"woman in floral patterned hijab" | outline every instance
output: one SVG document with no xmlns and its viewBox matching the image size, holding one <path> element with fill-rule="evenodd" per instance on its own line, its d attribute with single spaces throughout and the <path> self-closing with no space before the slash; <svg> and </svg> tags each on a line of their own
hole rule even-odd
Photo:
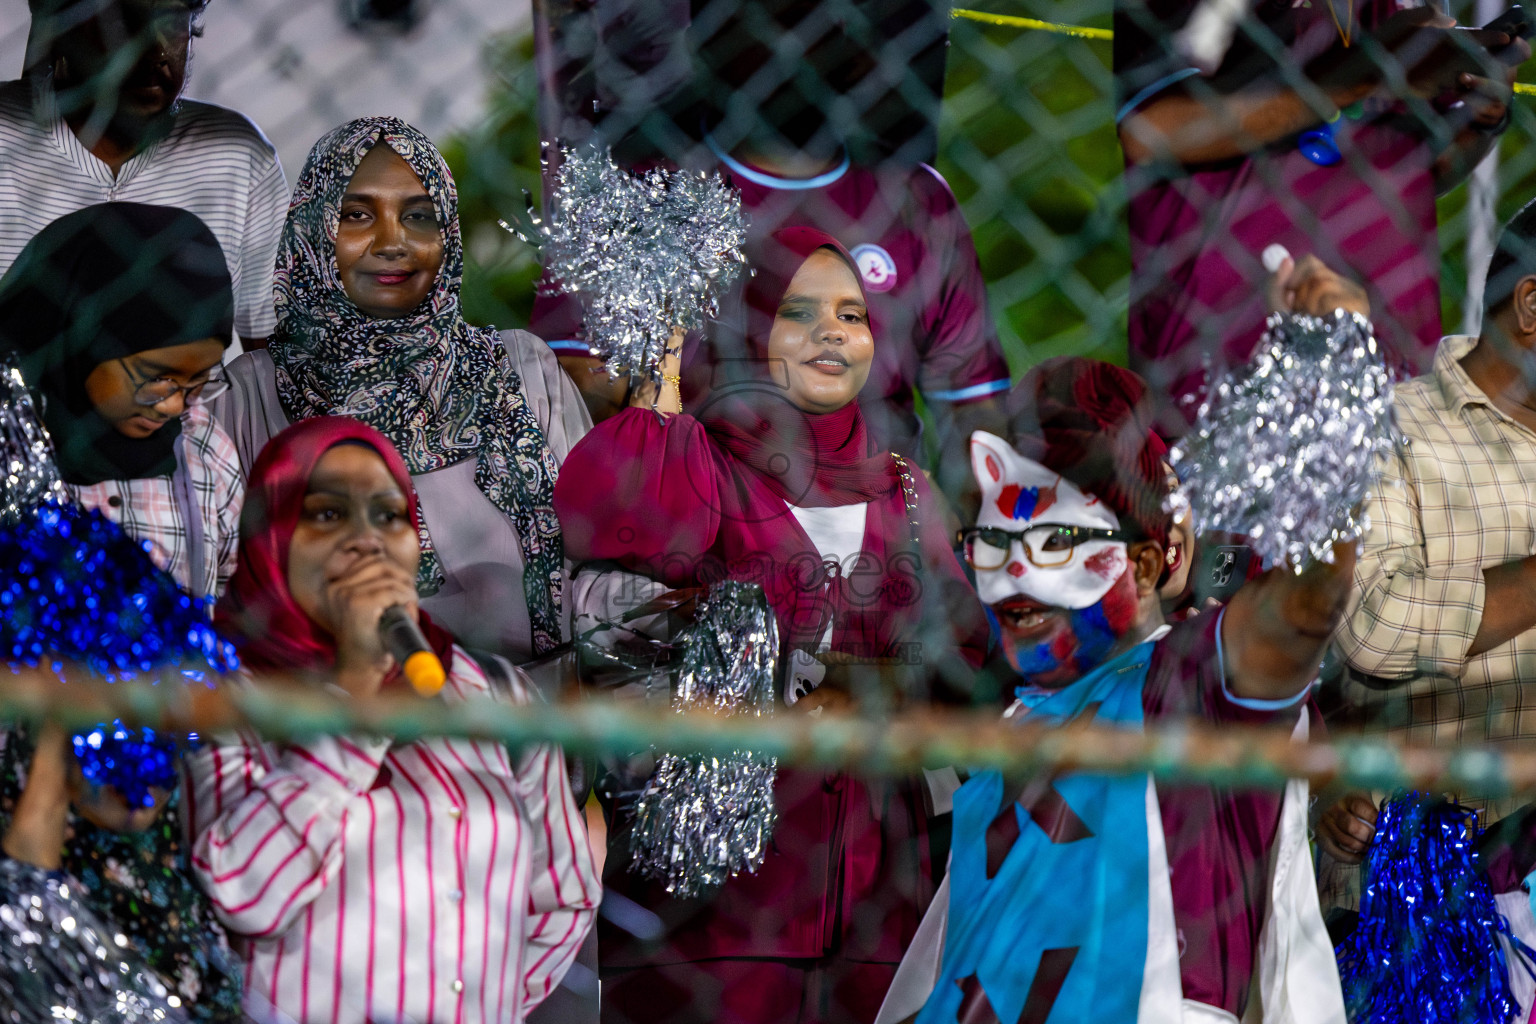
<svg viewBox="0 0 1536 1024">
<path fill-rule="evenodd" d="M 322 138 L 312 150 L 294 192 L 277 262 L 275 300 L 279 321 L 268 351 L 248 354 L 229 368 L 234 388 L 222 414 L 248 469 L 262 443 L 288 423 L 321 415 L 346 415 L 364 421 L 386 435 L 404 457 L 423 499 L 422 566 L 417 581 L 427 609 L 472 645 L 526 659 L 560 643 L 565 570 L 559 525 L 552 507 L 553 486 L 563 454 L 590 425 L 581 402 L 544 344 L 524 332 L 504 332 L 468 325 L 459 306 L 463 261 L 455 185 L 443 157 L 422 133 L 396 118 L 372 117 L 351 121 Z M 487 621 L 507 606 L 511 621 Z"/>
</svg>

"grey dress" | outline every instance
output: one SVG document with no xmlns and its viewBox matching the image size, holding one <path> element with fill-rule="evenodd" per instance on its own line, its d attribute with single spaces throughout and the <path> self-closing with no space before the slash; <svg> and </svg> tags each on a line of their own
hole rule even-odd
<svg viewBox="0 0 1536 1024">
<path fill-rule="evenodd" d="M 423 609 L 467 646 L 493 651 L 519 663 L 533 656 L 530 624 L 523 589 L 524 560 L 515 524 L 475 486 L 475 459 L 468 459 L 413 478 L 423 514 L 444 573 L 445 583 L 438 593 L 422 601 Z M 526 398 L 557 461 L 562 463 L 569 451 L 592 426 L 585 403 L 545 342 L 525 331 L 509 330 L 500 334 L 511 368 L 520 376 Z M 214 403 L 220 423 L 234 440 L 243 474 L 246 478 L 264 444 L 290 424 L 277 393 L 274 364 L 265 349 L 242 354 L 225 368 L 232 387 Z M 569 639 L 570 613 L 567 599 L 562 632 Z"/>
</svg>

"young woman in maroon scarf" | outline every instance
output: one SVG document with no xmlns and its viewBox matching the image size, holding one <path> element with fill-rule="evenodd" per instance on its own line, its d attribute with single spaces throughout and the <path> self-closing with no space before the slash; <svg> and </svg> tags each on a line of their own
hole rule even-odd
<svg viewBox="0 0 1536 1024">
<path fill-rule="evenodd" d="M 454 1020 L 466 1024 L 519 1021 L 558 984 L 589 929 L 601 893 L 559 748 L 540 745 L 513 755 L 493 741 L 432 737 L 405 739 L 355 732 L 277 744 L 246 735 L 214 737 L 187 760 L 194 873 L 245 954 L 247 1005 L 253 1016 L 307 1021 Z M 312 679 L 360 698 L 409 686 L 378 638 L 379 617 L 391 604 L 409 608 L 449 675 L 438 699 L 451 703 L 489 697 L 494 690 L 480 664 L 417 607 L 415 581 L 420 552 L 417 499 L 403 458 L 381 433 L 354 419 L 318 416 L 287 428 L 268 443 L 253 466 L 242 516 L 237 570 L 217 608 L 217 623 L 236 642 L 247 670 Z M 516 678 L 500 689 L 505 700 L 527 700 Z"/>
<path fill-rule="evenodd" d="M 987 640 L 984 614 L 953 556 L 939 511 L 920 472 L 889 452 L 872 451 L 856 399 L 869 371 L 876 343 L 853 259 L 829 235 L 807 228 L 780 230 L 748 257 L 755 273 L 744 286 L 741 329 L 756 360 L 716 388 L 693 415 L 680 414 L 673 370 L 657 394 L 600 424 L 570 451 L 554 499 L 575 562 L 608 561 L 677 589 L 727 578 L 760 582 L 778 618 L 786 671 L 781 695 L 791 712 L 966 697 Z M 605 1021 L 758 1024 L 871 1021 L 933 890 L 934 862 L 922 783 L 867 783 L 851 775 L 785 770 L 775 782 L 780 818 L 764 863 L 703 900 L 681 901 L 628 872 L 626 815 L 612 814 L 605 884 L 655 913 L 663 924 L 659 938 L 645 940 L 606 920 L 599 923 Z M 838 664 L 849 659 L 885 662 L 884 686 L 856 688 L 849 681 L 874 677 Z"/>
</svg>

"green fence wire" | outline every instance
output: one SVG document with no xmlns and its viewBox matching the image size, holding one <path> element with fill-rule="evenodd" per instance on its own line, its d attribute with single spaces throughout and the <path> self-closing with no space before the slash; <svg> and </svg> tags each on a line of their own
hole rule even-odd
<svg viewBox="0 0 1536 1024">
<path fill-rule="evenodd" d="M 855 771 L 862 777 L 897 776 L 950 766 L 969 771 L 994 769 L 1016 777 L 1076 771 L 1128 774 L 1148 772 L 1167 780 L 1272 788 L 1298 778 L 1319 787 L 1448 791 L 1492 799 L 1536 792 L 1536 751 L 1474 746 L 1447 748 L 1355 736 L 1316 742 L 1295 742 L 1289 730 L 1168 721 L 1142 731 L 1083 725 L 1055 728 L 1001 721 L 995 713 L 922 711 L 889 717 L 815 716 L 786 711 L 762 719 L 673 712 L 664 704 L 603 699 L 513 705 L 487 700 L 452 703 L 397 694 L 357 700 L 287 680 L 212 688 L 178 684 L 59 682 L 46 673 L 15 675 L 0 693 L 0 722 L 53 720 L 75 730 L 113 719 L 179 733 L 213 734 L 242 728 L 276 742 L 361 732 L 407 741 L 429 736 L 463 736 L 494 740 L 515 746 L 552 741 L 574 752 L 627 759 L 650 752 L 726 754 L 743 749 L 778 758 L 781 765 Z"/>
</svg>

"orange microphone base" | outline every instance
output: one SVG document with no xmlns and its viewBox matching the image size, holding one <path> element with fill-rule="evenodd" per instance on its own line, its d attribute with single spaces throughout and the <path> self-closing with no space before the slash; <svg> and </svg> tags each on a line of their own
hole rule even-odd
<svg viewBox="0 0 1536 1024">
<path fill-rule="evenodd" d="M 402 665 L 404 675 L 418 694 L 424 697 L 434 697 L 445 684 L 446 674 L 441 662 L 435 654 L 429 651 L 417 651 L 409 656 Z"/>
</svg>

